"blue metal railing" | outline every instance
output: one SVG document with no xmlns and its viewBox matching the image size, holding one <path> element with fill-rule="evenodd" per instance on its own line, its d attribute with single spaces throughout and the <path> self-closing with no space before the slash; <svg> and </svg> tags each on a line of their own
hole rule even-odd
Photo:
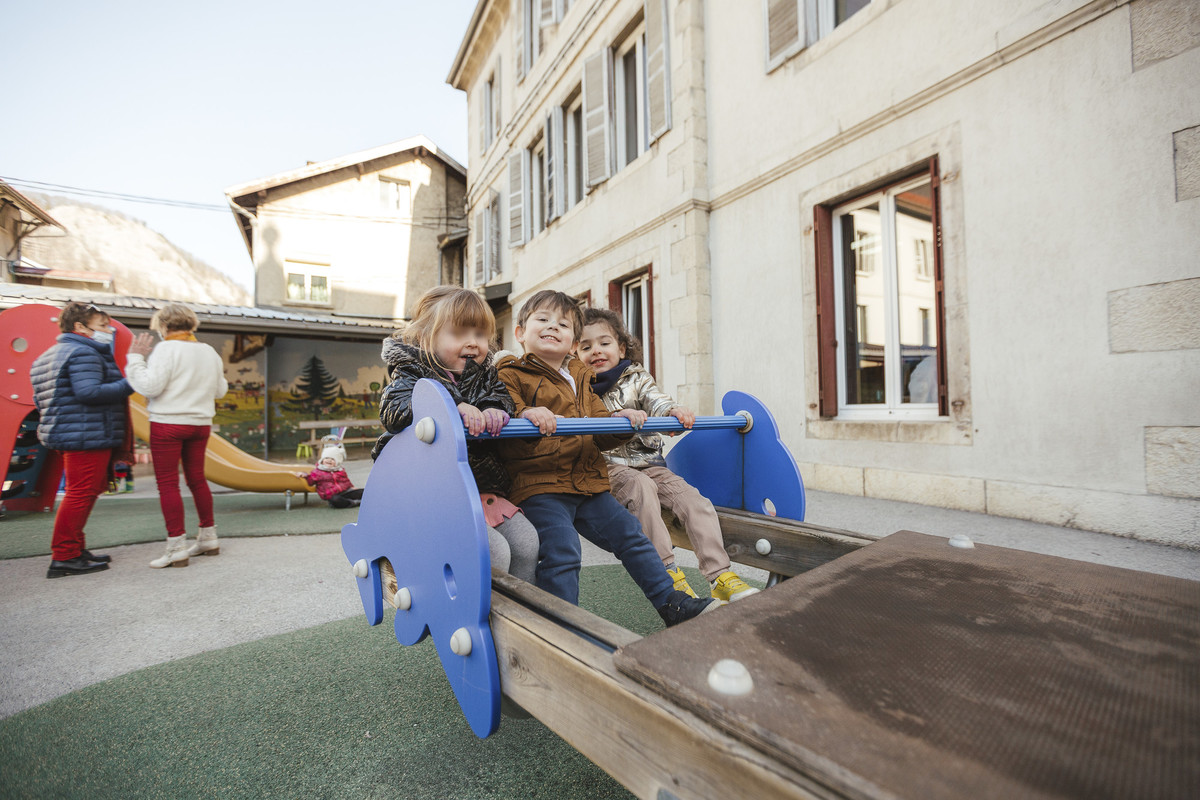
<svg viewBox="0 0 1200 800">
<path fill-rule="evenodd" d="M 637 433 L 683 433 L 688 431 L 732 429 L 742 431 L 748 430 L 752 422 L 749 414 L 742 413 L 733 415 L 696 417 L 693 427 L 687 430 L 680 421 L 673 417 L 649 417 L 639 429 L 633 429 L 630 421 L 623 417 L 595 418 L 558 418 L 555 433 L 546 435 L 556 436 Z M 514 418 L 508 422 L 496 437 L 485 433 L 475 436 L 466 435 L 468 439 L 511 438 L 532 438 L 542 436 L 535 425 L 528 420 Z"/>
</svg>

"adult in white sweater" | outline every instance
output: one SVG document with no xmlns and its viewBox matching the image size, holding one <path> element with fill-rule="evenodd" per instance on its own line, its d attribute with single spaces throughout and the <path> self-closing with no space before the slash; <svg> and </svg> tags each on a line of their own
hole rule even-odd
<svg viewBox="0 0 1200 800">
<path fill-rule="evenodd" d="M 165 306 L 153 315 L 150 325 L 164 340 L 155 347 L 152 334 L 138 334 L 129 350 L 125 374 L 131 386 L 146 398 L 151 428 L 151 452 L 167 535 L 166 554 L 150 562 L 152 568 L 187 566 L 191 555 L 218 555 L 212 495 L 204 475 L 205 454 L 215 411 L 215 400 L 225 395 L 228 389 L 221 357 L 212 347 L 197 340 L 194 333 L 200 324 L 194 312 L 185 305 L 173 303 Z M 178 471 L 181 464 L 198 513 L 200 528 L 195 542 L 188 547 Z"/>
</svg>

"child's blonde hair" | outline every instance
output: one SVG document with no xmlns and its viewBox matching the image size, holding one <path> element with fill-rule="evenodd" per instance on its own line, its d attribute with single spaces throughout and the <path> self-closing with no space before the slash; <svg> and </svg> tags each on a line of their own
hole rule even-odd
<svg viewBox="0 0 1200 800">
<path fill-rule="evenodd" d="M 478 293 L 464 288 L 452 286 L 438 286 L 427 291 L 417 302 L 412 320 L 406 328 L 394 335 L 402 341 L 418 348 L 431 366 L 435 368 L 446 368 L 437 360 L 434 342 L 437 335 L 447 324 L 465 328 L 478 328 L 484 331 L 491 348 L 496 334 L 496 322 L 493 312 L 487 303 Z"/>
</svg>

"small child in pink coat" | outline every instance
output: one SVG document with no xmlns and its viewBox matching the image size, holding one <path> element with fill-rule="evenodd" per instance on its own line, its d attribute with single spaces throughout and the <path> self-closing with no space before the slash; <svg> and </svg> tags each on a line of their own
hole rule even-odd
<svg viewBox="0 0 1200 800">
<path fill-rule="evenodd" d="M 322 451 L 320 459 L 314 469 L 307 474 L 300 472 L 293 473 L 298 477 L 305 479 L 309 485 L 315 486 L 318 495 L 334 508 L 343 508 L 360 506 L 363 489 L 354 487 L 343 467 L 344 451 L 340 446 L 327 446 Z"/>
</svg>

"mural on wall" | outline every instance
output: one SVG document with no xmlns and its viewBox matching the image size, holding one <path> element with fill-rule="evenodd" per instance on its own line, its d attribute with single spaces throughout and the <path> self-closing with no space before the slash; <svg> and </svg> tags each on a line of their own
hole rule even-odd
<svg viewBox="0 0 1200 800">
<path fill-rule="evenodd" d="M 300 422 L 332 420 L 377 420 L 379 399 L 387 380 L 385 369 L 379 355 L 380 345 L 372 342 L 325 341 L 295 337 L 275 336 L 270 347 L 268 365 L 269 442 L 271 455 L 293 454 L 299 443 L 318 438 L 328 431 L 300 428 Z M 381 431 L 377 428 L 359 428 L 349 432 L 348 437 L 374 438 Z"/>
<path fill-rule="evenodd" d="M 229 386 L 229 392 L 216 402 L 215 431 L 250 454 L 261 457 L 265 454 L 266 428 L 265 402 L 266 368 L 265 336 L 211 333 L 199 330 L 196 337 L 213 347 L 221 356 L 225 366 L 225 376 Z"/>
</svg>

